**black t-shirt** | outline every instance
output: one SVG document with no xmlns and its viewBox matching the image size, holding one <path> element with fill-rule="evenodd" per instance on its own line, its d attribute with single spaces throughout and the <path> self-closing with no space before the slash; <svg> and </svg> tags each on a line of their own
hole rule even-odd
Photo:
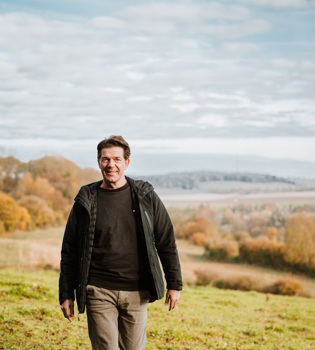
<svg viewBox="0 0 315 350">
<path fill-rule="evenodd" d="M 88 284 L 107 289 L 131 291 L 147 289 L 147 266 L 137 228 L 129 183 L 126 183 L 123 187 L 113 190 L 107 190 L 99 187 L 97 194 L 97 213 L 93 247 Z"/>
</svg>

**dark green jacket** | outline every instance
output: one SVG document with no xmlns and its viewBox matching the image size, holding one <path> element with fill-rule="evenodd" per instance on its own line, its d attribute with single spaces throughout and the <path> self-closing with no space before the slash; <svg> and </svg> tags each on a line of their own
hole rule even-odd
<svg viewBox="0 0 315 350">
<path fill-rule="evenodd" d="M 150 282 L 151 302 L 162 298 L 164 294 L 164 282 L 160 262 L 163 268 L 167 289 L 182 290 L 182 279 L 180 266 L 173 228 L 170 218 L 163 204 L 155 192 L 151 184 L 140 180 L 134 180 L 127 177 L 131 189 L 138 230 L 143 243 L 144 250 L 147 255 L 150 273 Z M 79 313 L 83 313 L 85 309 L 86 297 L 86 289 L 93 246 L 97 207 L 97 189 L 103 181 L 99 181 L 82 187 L 76 197 L 66 225 L 64 236 L 62 244 L 59 285 L 59 298 L 60 304 L 66 299 L 75 299 L 75 293 L 78 306 Z"/>
</svg>

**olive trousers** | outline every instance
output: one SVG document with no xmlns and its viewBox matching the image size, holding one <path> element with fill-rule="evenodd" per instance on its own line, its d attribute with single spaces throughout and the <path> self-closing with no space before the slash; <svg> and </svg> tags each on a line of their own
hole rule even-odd
<svg viewBox="0 0 315 350">
<path fill-rule="evenodd" d="M 87 299 L 86 304 L 89 336 L 93 350 L 145 350 L 146 341 L 147 308 L 150 297 L 149 291 L 115 291 L 88 285 L 87 288 Z"/>
</svg>

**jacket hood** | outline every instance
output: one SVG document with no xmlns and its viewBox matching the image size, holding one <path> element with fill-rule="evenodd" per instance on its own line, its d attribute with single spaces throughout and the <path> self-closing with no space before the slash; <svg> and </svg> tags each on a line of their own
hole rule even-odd
<svg viewBox="0 0 315 350">
<path fill-rule="evenodd" d="M 152 184 L 147 181 L 139 180 L 135 180 L 129 177 L 126 177 L 127 180 L 131 187 L 137 194 L 140 200 L 141 199 L 145 196 L 145 195 L 154 190 Z"/>
</svg>

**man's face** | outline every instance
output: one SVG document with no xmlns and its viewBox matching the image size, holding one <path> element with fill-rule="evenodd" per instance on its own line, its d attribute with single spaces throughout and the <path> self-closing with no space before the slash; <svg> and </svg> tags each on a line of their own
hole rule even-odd
<svg viewBox="0 0 315 350">
<path fill-rule="evenodd" d="M 110 189 L 118 188 L 123 186 L 126 182 L 124 174 L 130 162 L 130 159 L 124 160 L 124 152 L 123 148 L 114 146 L 113 147 L 107 148 L 102 149 L 100 159 L 98 159 L 99 169 L 100 167 L 103 177 L 103 182 L 102 187 Z"/>
</svg>

